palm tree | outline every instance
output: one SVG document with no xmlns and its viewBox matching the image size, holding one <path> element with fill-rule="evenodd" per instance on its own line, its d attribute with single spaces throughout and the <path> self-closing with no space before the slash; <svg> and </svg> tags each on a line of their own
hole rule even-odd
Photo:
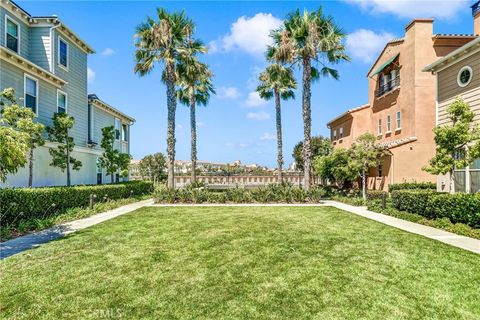
<svg viewBox="0 0 480 320">
<path fill-rule="evenodd" d="M 168 187 L 173 188 L 174 184 L 175 138 L 175 123 L 176 101 L 175 84 L 176 86 L 176 63 L 178 60 L 179 52 L 193 31 L 194 25 L 192 21 L 186 17 L 184 12 L 176 13 L 169 13 L 160 7 L 157 11 L 157 20 L 148 17 L 146 22 L 139 24 L 136 29 L 135 42 L 136 49 L 135 54 L 136 65 L 134 71 L 141 76 L 149 74 L 154 68 L 157 63 L 163 63 L 162 81 L 167 85 L 167 104 L 168 114 L 167 137 L 167 164 L 168 176 L 167 183 Z"/>
<path fill-rule="evenodd" d="M 196 105 L 201 105 L 206 106 L 212 93 L 215 94 L 215 91 L 211 79 L 213 75 L 206 64 L 199 62 L 195 56 L 196 52 L 206 52 L 206 48 L 201 46 L 200 42 L 190 40 L 188 46 L 183 50 L 180 56 L 180 61 L 177 67 L 179 89 L 177 91 L 177 96 L 179 101 L 190 108 L 191 138 L 191 183 L 196 182 L 197 139 L 196 130 Z"/>
<path fill-rule="evenodd" d="M 303 69 L 302 84 L 302 102 L 304 129 L 304 143 L 303 152 L 305 164 L 304 169 L 304 184 L 306 189 L 310 189 L 312 168 L 311 149 L 311 82 L 322 76 L 330 76 L 338 80 L 338 71 L 329 67 L 329 65 L 338 63 L 343 60 L 349 61 L 343 42 L 345 35 L 335 23 L 332 17 L 325 16 L 321 8 L 313 12 L 304 11 L 302 15 L 298 9 L 290 14 L 279 29 L 272 32 L 273 45 L 268 48 L 267 57 L 271 60 L 298 66 Z M 320 65 L 320 71 L 312 66 L 312 62 Z"/>
<path fill-rule="evenodd" d="M 261 98 L 268 100 L 275 96 L 276 118 L 277 143 L 278 183 L 283 183 L 282 167 L 283 167 L 282 136 L 281 111 L 281 99 L 286 100 L 294 97 L 294 92 L 292 89 L 297 89 L 297 83 L 294 77 L 292 70 L 279 64 L 271 64 L 259 75 L 260 84 L 256 90 Z"/>
</svg>

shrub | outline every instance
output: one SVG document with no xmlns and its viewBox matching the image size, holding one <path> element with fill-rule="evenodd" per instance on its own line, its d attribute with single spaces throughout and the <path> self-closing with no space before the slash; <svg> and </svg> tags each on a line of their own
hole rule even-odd
<svg viewBox="0 0 480 320">
<path fill-rule="evenodd" d="M 480 194 L 466 194 L 462 193 L 454 194 L 438 193 L 431 190 L 397 190 L 392 193 L 392 202 L 394 207 L 399 210 L 418 214 L 430 219 L 448 218 L 453 223 L 463 223 L 475 228 L 480 227 Z"/>
<path fill-rule="evenodd" d="M 405 182 L 403 183 L 398 183 L 389 185 L 389 191 L 390 193 L 397 190 L 421 189 L 432 190 L 436 190 L 436 184 L 431 182 Z"/>
<path fill-rule="evenodd" d="M 148 194 L 153 191 L 153 183 L 144 181 L 133 181 L 116 184 L 108 185 L 74 186 L 68 187 L 64 186 L 60 187 L 28 188 L 10 188 L 0 189 L 0 219 L 3 226 L 16 223 L 22 220 L 29 220 L 54 216 L 68 209 L 79 207 L 83 208 L 89 206 L 89 199 L 91 194 L 95 195 L 95 202 L 102 202 L 119 199 L 140 196 Z"/>
<path fill-rule="evenodd" d="M 378 190 L 371 190 L 367 192 L 367 200 L 381 200 L 384 195 L 387 199 L 388 198 L 388 194 L 386 191 Z"/>
</svg>

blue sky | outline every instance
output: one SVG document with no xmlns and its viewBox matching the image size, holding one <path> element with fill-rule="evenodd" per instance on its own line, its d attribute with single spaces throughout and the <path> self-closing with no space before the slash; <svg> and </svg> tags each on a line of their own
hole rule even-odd
<svg viewBox="0 0 480 320">
<path fill-rule="evenodd" d="M 268 39 L 268 29 L 278 25 L 287 13 L 297 8 L 313 10 L 321 5 L 349 35 L 347 45 L 353 62 L 337 65 L 341 80 L 322 79 L 312 86 L 312 134 L 328 135 L 326 123 L 341 112 L 367 102 L 367 73 L 376 55 L 390 38 L 403 36 L 404 26 L 414 17 L 435 17 L 434 33 L 472 33 L 473 27 L 470 8 L 474 1 L 391 1 L 371 0 L 359 1 L 349 0 L 344 1 L 296 1 L 274 2 L 194 1 L 190 2 L 126 1 L 16 1 L 32 15 L 57 15 L 86 42 L 96 49 L 97 53 L 89 57 L 89 93 L 95 93 L 103 100 L 137 119 L 132 129 L 131 152 L 135 158 L 166 149 L 166 108 L 165 87 L 160 81 L 160 68 L 148 76 L 141 78 L 133 73 L 134 60 L 133 38 L 135 26 L 149 15 L 154 16 L 156 8 L 160 6 L 172 11 L 184 9 L 197 25 L 196 35 L 212 49 L 201 59 L 210 65 L 215 75 L 214 82 L 218 95 L 212 98 L 208 107 L 197 110 L 198 136 L 198 157 L 202 160 L 230 162 L 236 160 L 275 167 L 276 158 L 275 122 L 273 102 L 263 103 L 253 94 L 258 73 L 266 64 L 261 53 Z M 297 100 L 283 103 L 283 124 L 285 165 L 290 165 L 293 146 L 304 137 L 301 110 L 301 92 L 297 91 Z M 190 159 L 189 111 L 186 107 L 179 105 L 177 111 L 177 159 Z"/>
</svg>

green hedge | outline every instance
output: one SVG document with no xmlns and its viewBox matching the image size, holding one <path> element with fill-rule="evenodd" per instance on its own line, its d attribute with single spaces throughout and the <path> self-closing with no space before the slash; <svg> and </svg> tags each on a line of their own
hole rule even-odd
<svg viewBox="0 0 480 320">
<path fill-rule="evenodd" d="M 436 184 L 431 182 L 405 182 L 403 183 L 398 183 L 389 185 L 389 191 L 390 193 L 397 190 L 421 189 L 432 190 L 436 190 Z"/>
<path fill-rule="evenodd" d="M 463 223 L 475 228 L 480 227 L 480 194 L 466 194 L 462 193 L 454 194 L 438 193 L 431 190 L 397 190 L 392 192 L 392 204 L 396 209 L 418 214 L 430 219 L 448 218 L 452 223 Z"/>
<path fill-rule="evenodd" d="M 87 207 L 89 204 L 89 198 L 91 194 L 95 195 L 95 202 L 103 202 L 105 201 L 144 195 L 153 192 L 153 183 L 144 181 L 133 181 L 116 184 L 108 185 L 77 186 L 65 187 L 23 188 L 12 188 L 0 189 L 0 221 L 3 226 L 15 223 L 21 220 L 29 219 L 42 218 L 53 216 L 68 209 L 78 207 Z"/>
</svg>

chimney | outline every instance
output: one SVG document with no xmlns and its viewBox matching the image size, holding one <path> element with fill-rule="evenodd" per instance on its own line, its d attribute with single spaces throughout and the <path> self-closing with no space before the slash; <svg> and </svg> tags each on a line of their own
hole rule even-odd
<svg viewBox="0 0 480 320">
<path fill-rule="evenodd" d="M 472 14 L 474 22 L 474 34 L 476 35 L 480 35 L 480 1 L 478 1 L 473 5 L 471 6 L 472 10 Z"/>
</svg>

